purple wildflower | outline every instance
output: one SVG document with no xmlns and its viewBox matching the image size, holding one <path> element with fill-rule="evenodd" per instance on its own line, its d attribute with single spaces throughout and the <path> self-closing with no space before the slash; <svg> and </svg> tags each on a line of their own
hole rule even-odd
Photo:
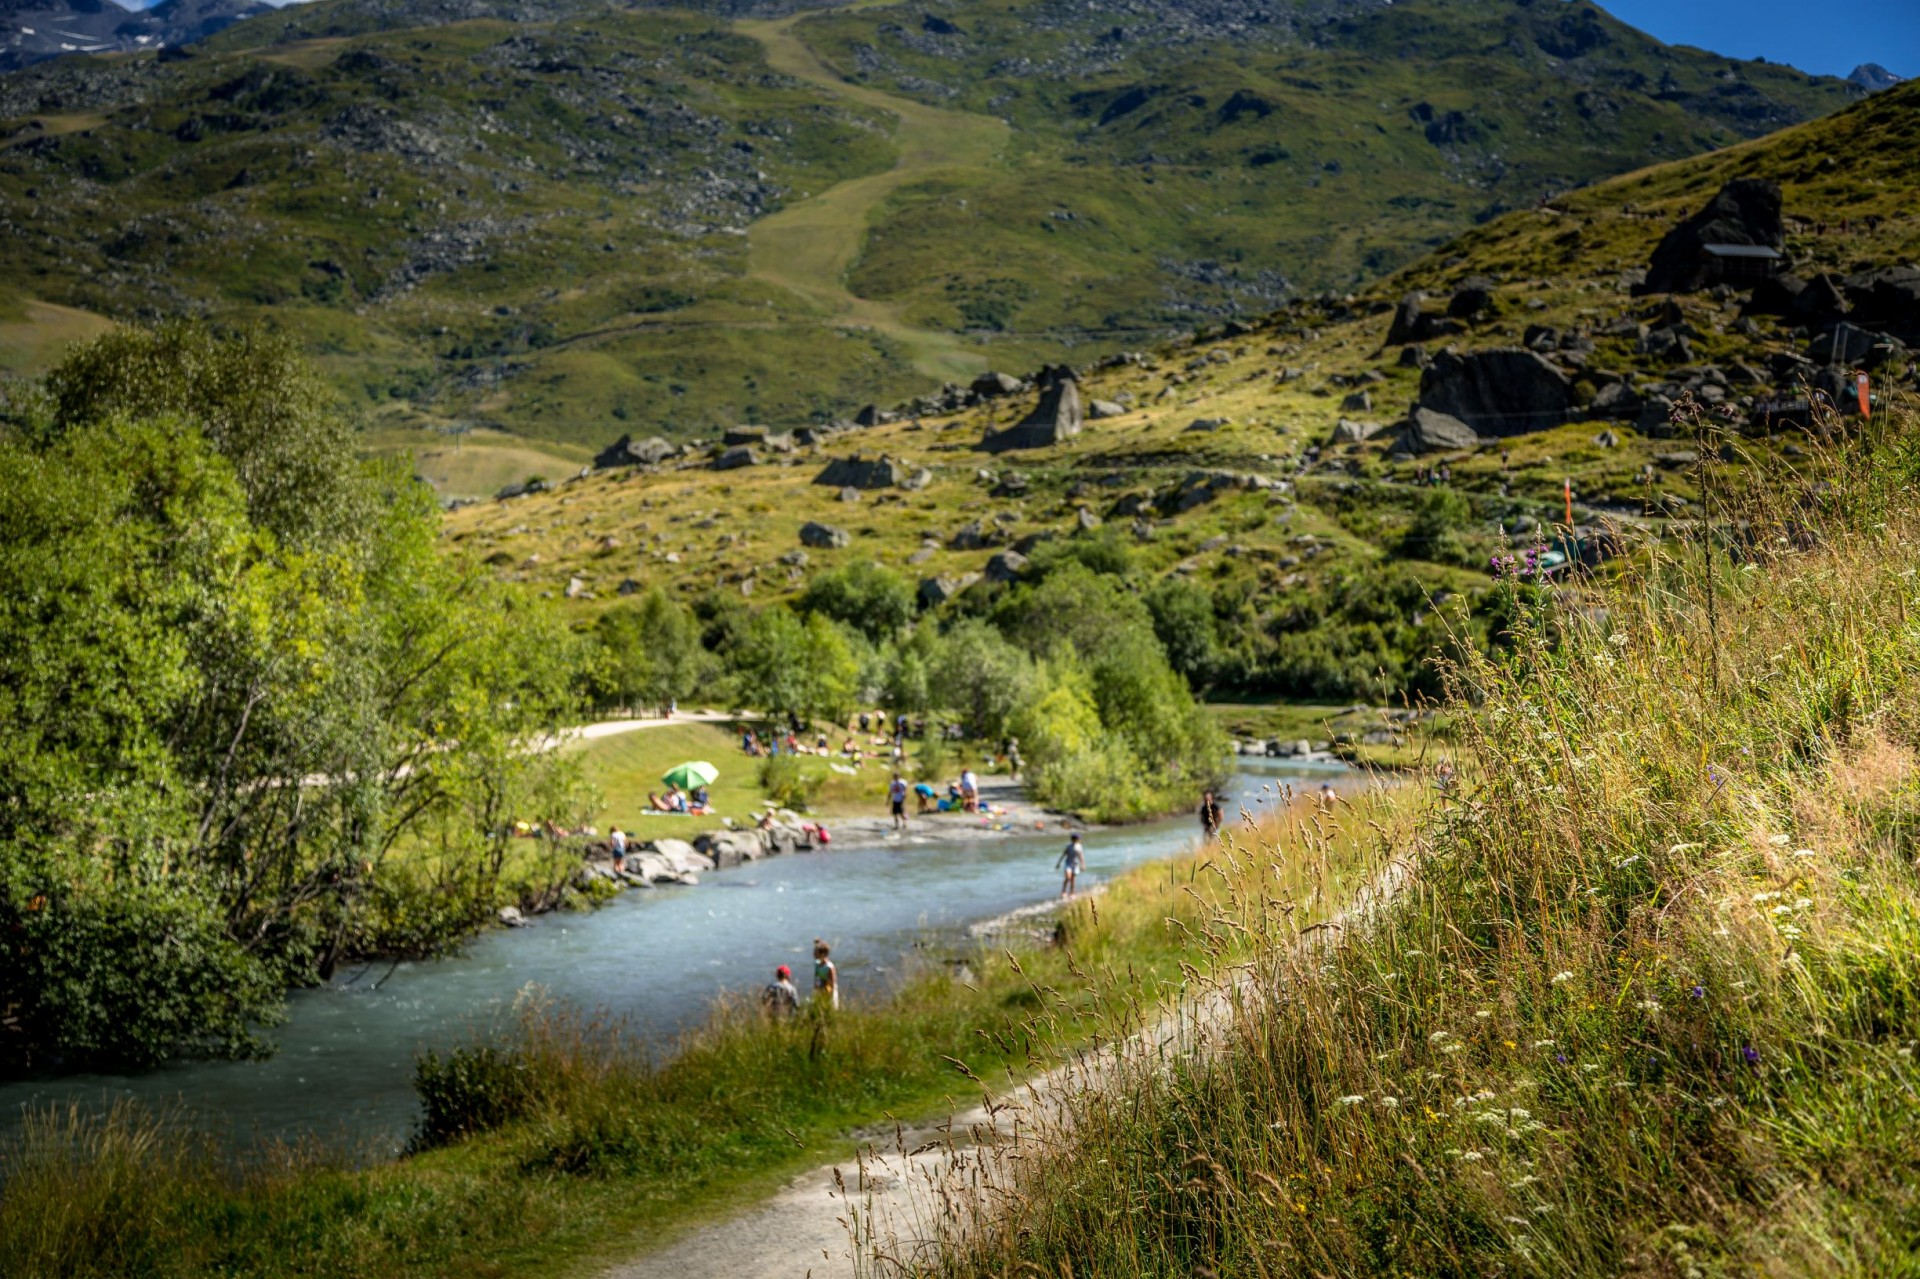
<svg viewBox="0 0 1920 1279">
<path fill-rule="evenodd" d="M 1750 1045 L 1743 1045 L 1742 1052 L 1743 1058 L 1749 1066 L 1757 1066 L 1760 1061 L 1760 1055 L 1757 1049 Z"/>
<path fill-rule="evenodd" d="M 1705 987 L 1701 985 L 1696 985 L 1691 988 L 1690 994 L 1693 999 L 1704 999 L 1706 995 Z"/>
</svg>

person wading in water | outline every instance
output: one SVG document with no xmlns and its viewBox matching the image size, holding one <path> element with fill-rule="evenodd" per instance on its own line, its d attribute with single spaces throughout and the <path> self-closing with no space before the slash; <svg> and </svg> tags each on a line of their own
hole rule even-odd
<svg viewBox="0 0 1920 1279">
<path fill-rule="evenodd" d="M 1200 821 L 1205 839 L 1210 842 L 1216 838 L 1222 822 L 1222 816 L 1219 803 L 1211 790 L 1204 792 L 1198 811 Z"/>
</svg>

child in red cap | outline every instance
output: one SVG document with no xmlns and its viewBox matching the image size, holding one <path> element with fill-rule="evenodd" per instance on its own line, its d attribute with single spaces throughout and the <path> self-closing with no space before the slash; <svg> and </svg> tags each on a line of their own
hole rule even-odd
<svg viewBox="0 0 1920 1279">
<path fill-rule="evenodd" d="M 777 967 L 775 981 L 766 986 L 763 992 L 763 1001 L 770 1016 L 776 1020 L 790 1016 L 797 1012 L 799 1005 L 798 992 L 791 979 L 791 970 L 787 965 Z"/>
</svg>

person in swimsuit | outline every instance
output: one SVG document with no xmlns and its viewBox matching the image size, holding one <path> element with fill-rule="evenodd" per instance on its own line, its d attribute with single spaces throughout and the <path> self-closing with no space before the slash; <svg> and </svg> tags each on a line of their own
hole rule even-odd
<svg viewBox="0 0 1920 1279">
<path fill-rule="evenodd" d="M 838 1009 L 837 969 L 830 958 L 830 946 L 823 941 L 816 938 L 813 948 L 814 970 L 814 991 L 813 998 L 816 1002 L 824 1001 L 826 1008 Z"/>
<path fill-rule="evenodd" d="M 1220 805 L 1211 790 L 1204 792 L 1198 812 L 1205 839 L 1210 842 L 1217 836 L 1222 821 Z"/>
<path fill-rule="evenodd" d="M 1081 835 L 1077 831 L 1070 836 L 1070 841 L 1056 862 L 1056 867 L 1064 870 L 1063 882 L 1060 897 L 1071 898 L 1075 893 L 1077 875 L 1084 865 L 1085 855 Z"/>
</svg>

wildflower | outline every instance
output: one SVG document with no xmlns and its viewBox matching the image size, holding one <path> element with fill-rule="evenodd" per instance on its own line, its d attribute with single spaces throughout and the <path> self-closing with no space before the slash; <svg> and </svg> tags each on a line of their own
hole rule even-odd
<svg viewBox="0 0 1920 1279">
<path fill-rule="evenodd" d="M 1457 1041 L 1453 1041 L 1443 1045 L 1442 1051 L 1449 1054 L 1456 1053 L 1462 1051 L 1464 1045 Z"/>
<path fill-rule="evenodd" d="M 1475 1018 L 1479 1020 L 1488 1020 L 1492 1015 L 1491 1011 L 1482 1009 L 1475 1012 Z"/>
<path fill-rule="evenodd" d="M 1480 1102 L 1491 1101 L 1497 1097 L 1497 1093 L 1491 1090 L 1482 1090 L 1472 1095 L 1471 1101 Z"/>
<path fill-rule="evenodd" d="M 1570 971 L 1563 970 L 1555 974 L 1551 979 L 1552 983 L 1556 985 L 1564 983 L 1573 979 L 1574 974 Z"/>
<path fill-rule="evenodd" d="M 1661 1006 L 1656 1000 L 1645 1000 L 1639 1001 L 1636 1006 L 1639 1010 L 1653 1014 L 1658 1014 L 1661 1010 Z"/>
<path fill-rule="evenodd" d="M 1556 1053 L 1555 1058 L 1556 1063 L 1563 1065 L 1568 1064 L 1569 1058 L 1563 1053 Z"/>
<path fill-rule="evenodd" d="M 1438 1030 L 1429 1035 L 1428 1039 L 1430 1044 L 1437 1044 L 1442 1042 L 1450 1037 L 1449 1032 L 1442 1030 Z"/>
<path fill-rule="evenodd" d="M 1690 989 L 1690 997 L 1697 1000 L 1705 998 L 1706 994 L 1704 986 L 1696 984 Z"/>
<path fill-rule="evenodd" d="M 1789 914 L 1793 913 L 1795 906 L 1784 904 L 1782 905 L 1773 907 L 1770 913 L 1776 916 Z"/>
<path fill-rule="evenodd" d="M 1750 1045 L 1743 1045 L 1742 1052 L 1743 1057 L 1748 1065 L 1758 1065 L 1760 1061 L 1760 1055 L 1757 1049 Z"/>
<path fill-rule="evenodd" d="M 1811 899 L 1803 897 L 1794 901 L 1792 909 L 1799 910 L 1805 909 L 1813 905 Z"/>
<path fill-rule="evenodd" d="M 1339 1104 L 1349 1106 L 1359 1105 L 1366 1100 L 1365 1095 L 1347 1095 L 1339 1098 Z"/>
<path fill-rule="evenodd" d="M 1638 854 L 1615 860 L 1614 865 L 1617 868 L 1625 868 L 1641 860 Z"/>
<path fill-rule="evenodd" d="M 1581 1066 L 1581 1071 L 1590 1073 L 1601 1069 L 1600 1065 L 1592 1063 L 1586 1063 Z"/>
<path fill-rule="evenodd" d="M 1387 1109 L 1397 1109 L 1399 1102 L 1398 1097 L 1388 1096 L 1383 1096 L 1380 1100 L 1380 1104 Z"/>
<path fill-rule="evenodd" d="M 1794 851 L 1791 855 L 1796 858 L 1811 858 L 1817 856 L 1816 851 L 1810 848 L 1803 848 Z"/>
<path fill-rule="evenodd" d="M 1465 1152 L 1461 1156 L 1461 1160 L 1469 1162 L 1475 1162 L 1481 1160 L 1482 1156 L 1480 1152 L 1476 1150 L 1470 1150 Z"/>
<path fill-rule="evenodd" d="M 1528 1185 L 1537 1183 L 1541 1179 L 1536 1175 L 1529 1174 L 1506 1184 L 1511 1189 L 1522 1189 Z"/>
<path fill-rule="evenodd" d="M 1553 1039 L 1543 1039 L 1534 1041 L 1531 1046 L 1536 1049 L 1554 1047 L 1557 1042 Z"/>
<path fill-rule="evenodd" d="M 1503 1041 L 1504 1046 L 1509 1049 L 1515 1049 L 1517 1046 L 1514 1040 L 1509 1039 Z"/>
<path fill-rule="evenodd" d="M 1510 1108 L 1508 1112 L 1510 1119 L 1520 1122 L 1528 1121 L 1531 1117 L 1530 1112 L 1522 1108 Z"/>
<path fill-rule="evenodd" d="M 1790 837 L 1785 834 L 1775 834 L 1768 837 L 1768 843 L 1773 846 L 1784 846 L 1790 842 Z"/>
<path fill-rule="evenodd" d="M 1540 1216 L 1548 1215 L 1552 1210 L 1550 1205 L 1541 1204 L 1543 1205 L 1535 1205 L 1531 1210 L 1535 1216 Z"/>
</svg>

